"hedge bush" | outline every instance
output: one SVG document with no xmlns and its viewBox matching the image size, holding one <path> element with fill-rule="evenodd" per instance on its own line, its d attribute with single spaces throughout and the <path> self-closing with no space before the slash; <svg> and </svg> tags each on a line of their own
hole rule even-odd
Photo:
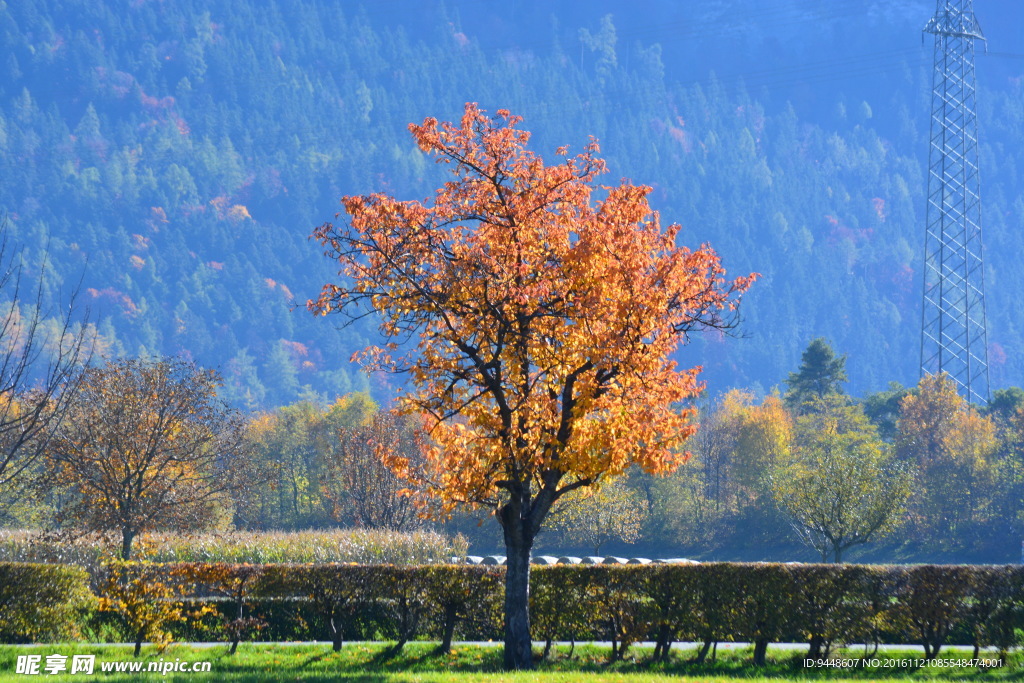
<svg viewBox="0 0 1024 683">
<path fill-rule="evenodd" d="M 429 619 L 426 631 L 441 641 L 436 652 L 440 654 L 449 652 L 457 628 L 462 638 L 469 640 L 488 640 L 501 631 L 502 617 L 504 569 L 494 566 L 473 566 L 442 565 L 424 567 L 420 570 L 428 588 L 426 595 Z"/>
<path fill-rule="evenodd" d="M 763 664 L 768 643 L 807 641 L 809 657 L 824 657 L 835 643 L 920 643 L 931 658 L 952 638 L 976 647 L 995 646 L 1003 654 L 1014 646 L 1024 623 L 1024 568 L 1017 566 L 882 566 L 756 563 L 538 566 L 531 570 L 531 614 L 534 637 L 546 642 L 545 655 L 555 640 L 611 640 L 613 659 L 623 657 L 634 641 L 653 640 L 656 660 L 668 658 L 673 641 L 700 641 L 695 661 L 703 661 L 722 640 L 754 642 L 754 662 Z M 501 640 L 504 567 L 451 565 L 264 564 L 176 563 L 150 566 L 167 580 L 182 582 L 179 592 L 192 608 L 204 606 L 217 616 L 175 628 L 177 638 L 207 639 L 213 631 L 232 644 L 257 637 L 273 640 L 327 639 L 339 650 L 346 639 L 392 640 L 394 653 L 411 639 L 428 638 L 440 641 L 439 651 L 448 651 L 453 639 Z M 0 564 L 0 636 L 9 642 L 74 635 L 75 611 L 88 604 L 85 572 L 77 568 L 39 565 Z"/>
<path fill-rule="evenodd" d="M 88 586 L 89 576 L 84 569 L 72 566 L 9 562 L 0 562 L 0 642 L 12 643 L 41 642 L 76 638 L 85 613 L 97 603 Z"/>
<path fill-rule="evenodd" d="M 612 641 L 612 658 L 621 656 L 630 643 L 642 639 L 655 642 L 654 658 L 666 659 L 672 643 L 680 639 L 702 642 L 695 659 L 701 663 L 719 641 L 746 641 L 754 643 L 754 662 L 762 665 L 769 642 L 808 642 L 808 657 L 826 657 L 834 643 L 875 643 L 882 641 L 926 644 L 926 657 L 934 658 L 953 633 L 965 634 L 976 647 L 995 645 L 1003 653 L 1014 645 L 1024 622 L 1024 567 L 937 566 L 880 566 L 760 563 L 709 563 L 697 564 L 629 566 L 571 566 L 541 567 L 533 569 L 531 604 L 534 636 L 549 643 L 553 639 L 599 639 Z"/>
<path fill-rule="evenodd" d="M 998 648 L 1000 659 L 1004 659 L 1008 650 L 1016 644 L 1017 635 L 1024 627 L 1024 566 L 1006 566 L 1002 567 L 976 567 L 972 587 L 972 601 L 967 605 L 966 614 L 974 651 L 973 657 L 978 658 L 980 647 L 991 646 Z"/>
</svg>

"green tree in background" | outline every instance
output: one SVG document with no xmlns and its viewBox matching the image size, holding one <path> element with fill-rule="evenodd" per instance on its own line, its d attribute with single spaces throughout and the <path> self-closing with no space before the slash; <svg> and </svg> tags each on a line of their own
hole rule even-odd
<svg viewBox="0 0 1024 683">
<path fill-rule="evenodd" d="M 904 386 L 898 382 L 890 382 L 886 390 L 869 394 L 859 402 L 867 418 L 878 428 L 880 438 L 890 443 L 895 440 L 897 432 L 897 423 L 902 400 L 911 393 L 912 389 Z"/>
<path fill-rule="evenodd" d="M 610 542 L 634 543 L 640 538 L 643 525 L 649 512 L 647 502 L 639 492 L 628 486 L 624 480 L 618 479 L 606 484 L 595 490 L 571 494 L 563 508 L 558 511 L 552 522 L 552 527 L 561 533 L 564 540 L 571 545 L 593 548 L 593 555 L 599 555 L 601 547 Z"/>
<path fill-rule="evenodd" d="M 1017 386 L 995 390 L 984 411 L 985 414 L 993 418 L 997 424 L 1004 425 L 1012 421 L 1024 405 L 1024 389 Z"/>
<path fill-rule="evenodd" d="M 772 489 L 776 500 L 789 516 L 801 540 L 819 552 L 823 561 L 841 562 L 845 552 L 853 546 L 866 543 L 895 529 L 911 492 L 913 473 L 910 467 L 895 460 L 859 407 L 847 405 L 833 398 L 823 400 L 797 421 L 795 443 L 791 453 L 777 462 L 772 474 Z"/>
<path fill-rule="evenodd" d="M 992 523 L 985 525 L 992 531 L 992 535 L 1000 545 L 1005 544 L 1007 538 L 1015 538 L 1024 524 L 1024 499 L 1020 493 L 1024 488 L 1024 408 L 1020 408 L 1004 418 L 994 414 L 999 444 L 999 452 L 996 458 L 996 494 L 994 502 L 994 513 Z"/>
<path fill-rule="evenodd" d="M 841 384 L 848 380 L 845 368 L 846 355 L 837 356 L 828 341 L 822 336 L 811 341 L 808 347 L 801 356 L 801 364 L 798 371 L 789 375 L 786 381 L 788 389 L 785 395 L 786 406 L 794 413 L 801 414 L 817 405 L 816 400 L 833 394 L 840 395 L 844 393 Z"/>
</svg>

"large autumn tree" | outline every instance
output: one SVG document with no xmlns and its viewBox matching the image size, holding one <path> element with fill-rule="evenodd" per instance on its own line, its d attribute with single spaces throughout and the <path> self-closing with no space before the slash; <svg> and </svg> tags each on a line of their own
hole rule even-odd
<svg viewBox="0 0 1024 683">
<path fill-rule="evenodd" d="M 409 388 L 397 401 L 401 411 L 426 415 L 429 437 L 421 467 L 395 456 L 389 464 L 446 512 L 460 504 L 491 507 L 503 531 L 507 555 L 505 595 L 505 666 L 516 669 L 532 667 L 527 591 L 531 546 L 552 506 L 567 493 L 615 477 L 634 464 L 649 472 L 670 472 L 684 460 L 683 444 L 696 428 L 686 401 L 700 392 L 699 367 L 681 370 L 671 356 L 695 329 L 731 326 L 738 297 L 752 283 L 753 275 L 727 282 L 718 255 L 707 245 L 695 250 L 675 246 L 680 226 L 663 227 L 647 200 L 651 188 L 627 183 L 599 188 L 594 179 L 606 169 L 593 140 L 575 157 L 560 147 L 551 166 L 527 148 L 529 133 L 517 128 L 522 119 L 501 109 L 493 119 L 474 104 L 467 104 L 461 122 L 439 124 L 433 117 L 409 127 L 420 148 L 448 166 L 453 177 L 425 201 L 399 201 L 382 193 L 342 198 L 348 218 L 343 225 L 323 224 L 313 235 L 340 266 L 338 284 L 327 284 L 309 309 L 324 316 L 335 311 L 351 320 L 377 311 L 387 347 L 367 349 L 361 356 L 369 368 L 408 374 Z M 398 342 L 411 341 L 400 355 Z"/>
<path fill-rule="evenodd" d="M 141 533 L 160 529 L 195 530 L 209 525 L 216 505 L 228 505 L 228 492 L 239 489 L 253 471 L 241 466 L 243 421 L 240 414 L 216 396 L 221 382 L 219 375 L 180 358 L 118 360 L 83 369 L 79 380 L 81 391 L 48 447 L 48 474 L 44 483 L 64 492 L 65 503 L 59 512 L 60 520 L 83 529 L 121 533 L 123 560 L 130 557 L 133 541 Z"/>
</svg>

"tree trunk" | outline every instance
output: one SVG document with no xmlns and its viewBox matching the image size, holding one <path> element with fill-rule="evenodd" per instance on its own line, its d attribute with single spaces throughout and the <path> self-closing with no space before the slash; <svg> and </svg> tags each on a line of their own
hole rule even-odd
<svg viewBox="0 0 1024 683">
<path fill-rule="evenodd" d="M 609 663 L 615 663 L 619 658 L 620 656 L 617 639 L 616 641 L 617 632 L 613 621 L 611 632 L 611 651 Z"/>
<path fill-rule="evenodd" d="M 229 654 L 233 655 L 236 653 L 238 645 L 242 636 L 242 627 L 244 616 L 244 602 L 240 593 L 236 600 L 236 623 L 238 626 L 232 630 L 231 639 L 231 644 Z"/>
<path fill-rule="evenodd" d="M 524 539 L 521 533 L 513 533 L 506 527 L 505 533 L 507 560 L 505 583 L 505 628 L 504 665 L 507 670 L 525 670 L 532 669 L 532 646 L 528 605 L 531 544 Z"/>
<path fill-rule="evenodd" d="M 620 619 L 614 616 L 611 618 L 611 645 L 612 649 L 610 663 L 624 659 L 627 651 L 631 643 Z"/>
<path fill-rule="evenodd" d="M 877 631 L 873 631 L 871 635 L 871 640 L 870 645 L 872 645 L 872 649 L 870 653 L 868 651 L 869 643 L 865 641 L 865 653 L 863 659 L 867 659 L 874 658 L 878 651 L 880 644 L 880 636 Z"/>
<path fill-rule="evenodd" d="M 824 638 L 819 635 L 811 635 L 807 657 L 809 659 L 818 659 L 822 657 L 822 647 L 824 643 Z"/>
<path fill-rule="evenodd" d="M 761 637 L 755 638 L 755 644 L 753 658 L 753 664 L 756 666 L 765 666 L 766 662 L 766 653 L 769 640 Z"/>
<path fill-rule="evenodd" d="M 122 560 L 126 561 L 130 559 L 131 549 L 135 535 L 131 530 L 122 529 L 122 545 L 121 554 Z"/>
<path fill-rule="evenodd" d="M 669 653 L 673 640 L 673 634 L 670 625 L 666 623 L 661 623 L 658 628 L 657 639 L 652 659 L 654 661 L 667 661 L 669 657 Z"/>
<path fill-rule="evenodd" d="M 398 655 L 409 641 L 415 637 L 418 629 L 419 615 L 419 606 L 416 604 L 411 604 L 407 598 L 401 597 L 398 603 L 399 616 L 398 623 L 398 637 L 394 646 L 388 650 L 387 657 L 393 657 Z"/>
<path fill-rule="evenodd" d="M 702 664 L 704 663 L 712 645 L 712 640 L 708 639 L 704 639 L 702 647 L 698 651 L 693 661 L 694 664 Z"/>
<path fill-rule="evenodd" d="M 339 624 L 340 621 L 339 616 L 336 611 L 332 611 L 330 619 L 330 626 L 332 638 L 332 647 L 334 652 L 338 652 L 342 650 L 343 642 L 343 624 Z"/>
<path fill-rule="evenodd" d="M 415 615 L 410 615 L 408 612 L 400 618 L 398 626 L 398 638 L 392 646 L 387 651 L 387 656 L 391 657 L 396 656 L 409 641 L 416 637 L 416 632 L 419 621 L 419 616 Z"/>
<path fill-rule="evenodd" d="M 145 633 L 144 629 L 139 629 L 136 635 L 136 638 L 134 650 L 134 657 L 138 657 L 140 656 L 142 644 L 144 640 Z"/>
<path fill-rule="evenodd" d="M 446 608 L 444 612 L 444 619 L 442 631 L 442 639 L 440 645 L 435 649 L 436 654 L 446 654 L 450 653 L 455 628 L 457 621 L 457 610 L 453 608 Z"/>
<path fill-rule="evenodd" d="M 556 487 L 562 475 L 556 468 L 545 472 L 543 476 L 543 485 L 535 498 L 531 498 L 531 482 L 508 482 L 509 500 L 498 508 L 496 516 L 502 528 L 506 551 L 505 594 L 504 607 L 505 617 L 504 668 L 510 671 L 533 669 L 532 641 L 530 631 L 529 600 L 530 558 L 533 543 L 544 519 L 558 496 Z"/>
</svg>

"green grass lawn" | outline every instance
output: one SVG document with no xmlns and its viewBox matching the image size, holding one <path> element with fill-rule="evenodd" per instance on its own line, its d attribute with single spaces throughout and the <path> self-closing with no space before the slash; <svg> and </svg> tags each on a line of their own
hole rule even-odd
<svg viewBox="0 0 1024 683">
<path fill-rule="evenodd" d="M 129 646 L 45 645 L 32 647 L 0 646 L 0 681 L 85 681 L 96 678 L 111 681 L 166 680 L 195 681 L 326 681 L 336 680 L 378 682 L 433 681 L 585 681 L 589 682 L 640 681 L 683 677 L 700 681 L 823 680 L 883 681 L 888 680 L 997 681 L 1021 679 L 1023 670 L 1018 655 L 1013 655 L 1005 668 L 989 670 L 952 666 L 922 668 L 913 664 L 920 661 L 920 653 L 890 652 L 876 656 L 882 666 L 835 669 L 803 667 L 803 651 L 769 651 L 769 665 L 762 668 L 751 667 L 749 650 L 720 651 L 718 661 L 697 667 L 686 662 L 687 652 L 677 652 L 669 664 L 647 664 L 651 652 L 637 648 L 627 660 L 608 665 L 606 648 L 578 646 L 570 659 L 567 648 L 559 649 L 549 661 L 540 662 L 536 671 L 516 674 L 501 672 L 501 647 L 457 646 L 451 655 L 432 655 L 433 644 L 411 643 L 397 657 L 383 657 L 387 644 L 355 643 L 334 654 L 328 645 L 242 644 L 235 655 L 229 655 L 225 646 L 202 647 L 172 646 L 162 653 L 147 647 L 140 658 L 144 668 L 152 662 L 158 665 L 210 662 L 210 673 L 102 673 L 101 664 L 133 660 Z M 82 673 L 50 675 L 44 670 L 47 655 L 66 655 L 69 670 L 73 654 L 96 655 L 94 672 L 91 677 Z M 17 656 L 28 654 L 42 655 L 38 676 L 15 674 Z M 941 658 L 967 660 L 969 652 L 943 652 Z M 860 648 L 851 651 L 849 657 L 859 657 Z"/>
</svg>

